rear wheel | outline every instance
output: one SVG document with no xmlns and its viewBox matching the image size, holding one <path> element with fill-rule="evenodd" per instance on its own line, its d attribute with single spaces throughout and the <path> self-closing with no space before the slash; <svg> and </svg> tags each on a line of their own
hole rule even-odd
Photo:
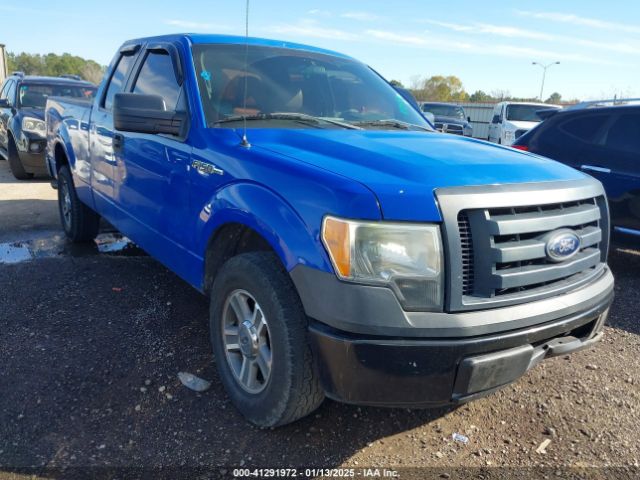
<svg viewBox="0 0 640 480">
<path fill-rule="evenodd" d="M 67 165 L 61 167 L 58 173 L 58 201 L 60 217 L 63 228 L 68 238 L 74 242 L 85 242 L 93 240 L 98 235 L 100 218 L 99 215 L 79 200 L 76 193 L 71 173 Z"/>
<path fill-rule="evenodd" d="M 220 377 L 233 403 L 249 421 L 260 427 L 271 427 L 287 424 L 307 415 L 316 409 L 325 398 L 314 370 L 311 350 L 307 340 L 307 318 L 295 288 L 276 255 L 270 252 L 253 252 L 236 256 L 225 263 L 216 277 L 211 294 L 210 335 Z"/>
<path fill-rule="evenodd" d="M 33 178 L 33 174 L 26 171 L 19 157 L 18 151 L 15 142 L 13 138 L 9 134 L 8 143 L 8 160 L 10 169 L 14 177 L 19 180 L 27 180 Z"/>
</svg>

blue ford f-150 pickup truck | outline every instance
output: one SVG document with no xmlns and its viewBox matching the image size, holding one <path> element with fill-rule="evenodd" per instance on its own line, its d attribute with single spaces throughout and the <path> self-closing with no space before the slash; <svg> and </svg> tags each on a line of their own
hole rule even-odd
<svg viewBox="0 0 640 480">
<path fill-rule="evenodd" d="M 608 208 L 601 184 L 588 176 L 548 159 L 479 141 L 436 133 L 422 115 L 368 66 L 338 53 L 279 41 L 208 35 L 174 35 L 126 41 L 110 65 L 93 104 L 67 99 L 49 99 L 46 111 L 48 168 L 57 181 L 61 222 L 71 241 L 88 241 L 96 236 L 102 216 L 150 254 L 210 298 L 210 336 L 220 377 L 234 404 L 254 424 L 271 427 L 293 421 L 313 411 L 326 396 L 349 403 L 412 407 L 434 406 L 468 401 L 512 382 L 543 359 L 585 348 L 600 339 L 613 292 L 613 277 L 606 263 L 609 238 Z"/>
</svg>

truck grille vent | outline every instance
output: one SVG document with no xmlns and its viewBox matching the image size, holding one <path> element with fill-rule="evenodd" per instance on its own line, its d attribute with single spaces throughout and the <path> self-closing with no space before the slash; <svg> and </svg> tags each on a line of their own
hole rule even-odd
<svg viewBox="0 0 640 480">
<path fill-rule="evenodd" d="M 593 273 L 601 264 L 604 258 L 600 245 L 603 240 L 601 224 L 603 199 L 593 198 L 584 200 L 535 206 L 462 210 L 458 216 L 458 226 L 461 242 L 463 287 L 462 295 L 483 300 L 514 296 L 521 296 L 559 285 L 576 283 Z M 553 262 L 547 257 L 545 234 L 564 228 L 570 229 L 581 238 L 580 249 L 576 255 L 563 262 Z"/>
<path fill-rule="evenodd" d="M 471 234 L 471 230 L 468 217 L 465 212 L 460 212 L 458 216 L 458 225 L 461 243 L 461 255 L 463 267 L 463 284 L 462 289 L 463 295 L 469 295 L 473 293 L 474 283 L 474 269 L 473 244 Z"/>
</svg>

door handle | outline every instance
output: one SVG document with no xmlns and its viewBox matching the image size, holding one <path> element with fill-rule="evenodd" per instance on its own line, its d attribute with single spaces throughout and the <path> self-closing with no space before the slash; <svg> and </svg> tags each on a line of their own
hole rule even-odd
<svg viewBox="0 0 640 480">
<path fill-rule="evenodd" d="M 596 166 L 590 165 L 581 165 L 581 169 L 583 170 L 596 172 L 603 173 L 611 173 L 611 169 L 603 167 Z"/>
<path fill-rule="evenodd" d="M 124 136 L 120 134 L 115 134 L 113 137 L 112 146 L 114 150 L 121 150 L 124 144 Z"/>
</svg>

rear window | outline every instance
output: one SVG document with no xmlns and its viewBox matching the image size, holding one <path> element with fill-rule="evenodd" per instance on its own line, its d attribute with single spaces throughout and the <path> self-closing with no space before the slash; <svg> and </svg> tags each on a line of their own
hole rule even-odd
<svg viewBox="0 0 640 480">
<path fill-rule="evenodd" d="M 622 114 L 610 127 L 605 141 L 605 145 L 610 148 L 633 153 L 640 153 L 640 113 Z"/>
<path fill-rule="evenodd" d="M 531 105 L 513 104 L 507 106 L 506 115 L 507 120 L 514 121 L 520 121 L 539 122 L 542 120 L 537 114 L 538 111 L 551 109 L 542 105 Z"/>
<path fill-rule="evenodd" d="M 609 117 L 606 115 L 587 115 L 569 120 L 562 124 L 560 128 L 566 133 L 585 142 L 592 143 L 598 142 L 597 136 Z"/>
<path fill-rule="evenodd" d="M 48 97 L 67 97 L 83 99 L 90 99 L 95 96 L 96 88 L 92 86 L 73 85 L 38 84 L 26 83 L 20 84 L 18 102 L 21 107 L 26 108 L 45 108 L 46 102 Z"/>
</svg>

